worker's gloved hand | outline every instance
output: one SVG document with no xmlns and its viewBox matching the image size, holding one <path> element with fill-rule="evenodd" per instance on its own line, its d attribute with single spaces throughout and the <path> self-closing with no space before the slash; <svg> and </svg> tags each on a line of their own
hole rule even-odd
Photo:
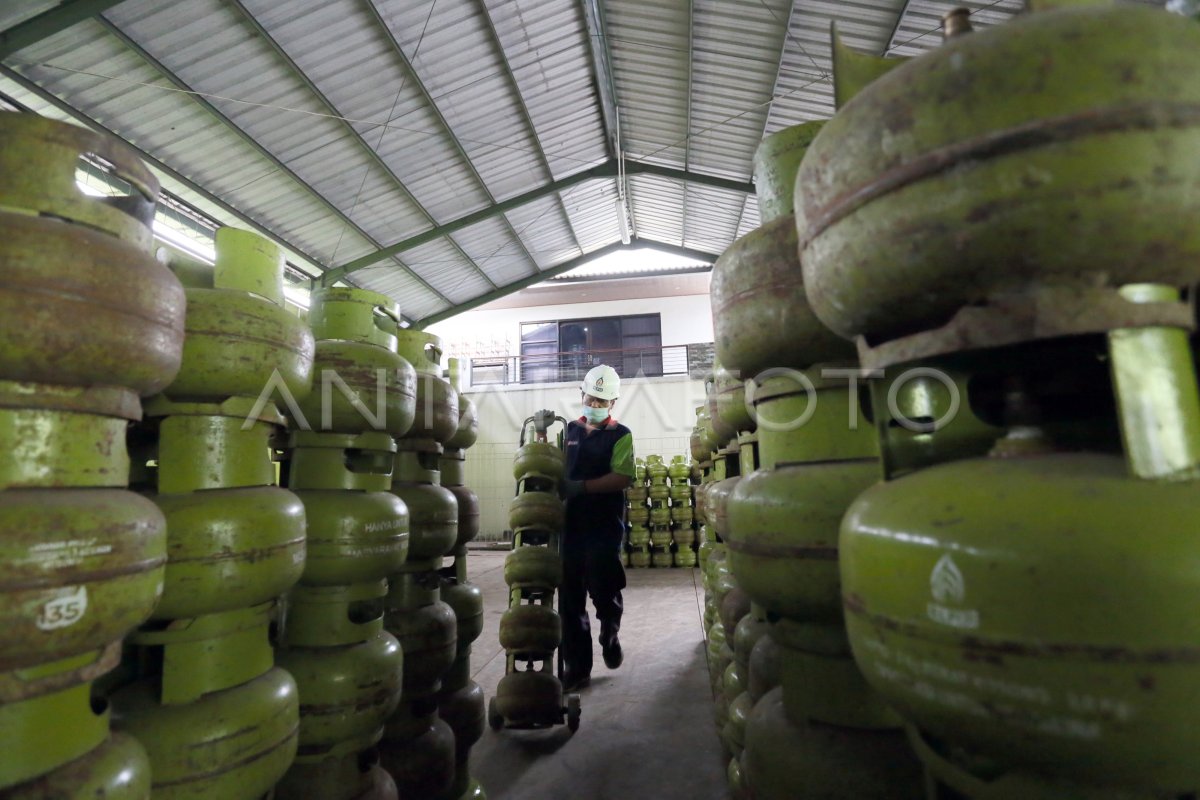
<svg viewBox="0 0 1200 800">
<path fill-rule="evenodd" d="M 582 495 L 586 493 L 584 481 L 580 480 L 564 480 L 560 487 L 560 493 L 564 500 L 568 500 Z"/>
</svg>

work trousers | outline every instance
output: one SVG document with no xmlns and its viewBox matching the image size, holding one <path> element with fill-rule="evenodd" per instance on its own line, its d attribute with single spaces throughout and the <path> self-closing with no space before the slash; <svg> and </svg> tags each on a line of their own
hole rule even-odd
<svg viewBox="0 0 1200 800">
<path fill-rule="evenodd" d="M 590 594 L 601 627 L 599 640 L 602 647 L 612 641 L 619 631 L 623 607 L 621 591 L 627 585 L 619 550 L 606 548 L 563 553 L 563 581 L 560 592 L 560 612 L 563 630 L 562 653 L 566 670 L 573 676 L 590 675 L 593 661 L 591 631 L 586 602 Z"/>
</svg>

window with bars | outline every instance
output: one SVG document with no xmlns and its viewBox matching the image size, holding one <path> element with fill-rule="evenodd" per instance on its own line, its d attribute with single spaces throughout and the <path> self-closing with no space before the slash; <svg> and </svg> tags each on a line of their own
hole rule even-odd
<svg viewBox="0 0 1200 800">
<path fill-rule="evenodd" d="M 661 340 L 661 318 L 659 314 L 636 315 L 522 323 L 521 328 L 520 381 L 526 383 L 581 380 L 588 370 L 600 364 L 610 364 L 622 377 L 647 376 L 661 376 L 663 372 L 663 356 Z"/>
</svg>

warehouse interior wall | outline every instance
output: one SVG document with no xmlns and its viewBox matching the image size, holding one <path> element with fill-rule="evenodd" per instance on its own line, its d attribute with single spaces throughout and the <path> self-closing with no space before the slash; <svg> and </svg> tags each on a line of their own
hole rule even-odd
<svg viewBox="0 0 1200 800">
<path fill-rule="evenodd" d="M 566 303 L 520 307 L 490 308 L 486 306 L 429 326 L 428 330 L 442 338 L 447 355 L 465 357 L 480 355 L 502 356 L 517 355 L 520 351 L 520 325 L 529 322 L 657 313 L 661 314 L 661 333 L 663 347 L 714 341 L 710 296 L 706 293 L 669 297 L 631 297 L 616 301 Z"/>
<path fill-rule="evenodd" d="M 548 408 L 569 419 L 580 417 L 580 385 L 573 382 L 510 387 L 489 387 L 465 393 L 477 404 L 480 423 L 477 444 L 467 452 L 466 481 L 478 495 L 481 509 L 481 541 L 499 541 L 508 527 L 508 506 L 515 492 L 511 466 L 518 442 L 522 422 L 536 410 Z M 699 380 L 680 376 L 674 377 L 628 379 L 622 382 L 622 394 L 615 417 L 633 431 L 636 455 L 642 457 L 654 453 L 667 459 L 676 454 L 688 454 L 690 434 L 696 419 L 695 408 L 704 402 L 704 383 Z"/>
</svg>

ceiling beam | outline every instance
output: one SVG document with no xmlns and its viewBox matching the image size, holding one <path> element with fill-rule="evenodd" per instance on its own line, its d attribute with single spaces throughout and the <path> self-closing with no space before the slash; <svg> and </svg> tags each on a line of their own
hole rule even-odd
<svg viewBox="0 0 1200 800">
<path fill-rule="evenodd" d="M 557 180 L 489 207 L 481 209 L 454 220 L 432 228 L 332 269 L 321 276 L 321 282 L 328 285 L 356 271 L 396 254 L 457 231 L 492 217 L 593 179 L 612 178 L 616 176 L 615 162 L 606 162 L 598 166 Z"/>
<path fill-rule="evenodd" d="M 590 275 L 578 277 L 566 277 L 562 276 L 552 279 L 554 285 L 570 285 L 612 280 L 683 276 L 688 275 L 710 273 L 713 265 L 705 263 L 689 267 L 647 270 L 626 274 L 604 275 Z"/>
<path fill-rule="evenodd" d="M 538 275 L 530 276 L 496 290 L 472 299 L 451 308 L 440 311 L 415 323 L 414 327 L 420 329 L 473 309 L 569 271 L 577 267 L 629 247 L 617 242 L 572 259 L 558 266 L 541 271 Z"/>
<path fill-rule="evenodd" d="M 121 135 L 99 123 L 82 112 L 66 103 L 50 92 L 6 66 L 0 66 L 0 74 L 37 96 L 80 124 L 100 133 L 122 141 L 156 170 L 176 181 L 215 205 L 250 229 L 271 240 L 287 250 L 291 251 L 306 261 L 312 270 L 319 273 L 327 267 L 321 260 L 290 243 L 230 204 L 140 147 L 123 139 Z"/>
<path fill-rule="evenodd" d="M 274 38 L 239 0 L 229 0 L 233 7 L 239 12 L 265 44 L 274 52 L 313 95 L 318 102 L 337 120 L 366 153 L 369 159 L 375 163 L 430 224 L 437 224 L 433 218 L 408 190 L 378 153 L 363 137 L 354 126 L 345 120 L 340 112 L 301 69 Z M 445 302 L 452 302 L 417 274 L 413 268 L 396 260 L 400 265 L 415 279 Z M 453 240 L 448 241 L 460 253 L 491 286 L 496 286 Z M 349 219 L 348 214 L 339 214 L 344 218 Z"/>
<path fill-rule="evenodd" d="M 694 45 L 694 0 L 687 0 L 688 31 L 687 62 L 687 100 L 685 116 L 685 145 L 684 170 L 689 170 L 690 164 L 691 125 L 692 108 Z M 689 195 L 686 185 L 683 191 L 683 199 L 680 243 L 681 247 L 687 239 L 686 233 L 688 218 L 688 204 Z"/>
<path fill-rule="evenodd" d="M 618 157 L 617 142 L 617 132 L 619 124 L 611 55 L 606 33 L 603 11 L 599 0 L 584 0 L 584 16 L 592 57 L 610 159 Z"/>
<path fill-rule="evenodd" d="M 685 181 L 689 183 L 741 193 L 754 194 L 755 190 L 752 182 L 729 179 L 650 163 L 626 161 L 626 175 L 654 175 L 670 179 Z"/>
<path fill-rule="evenodd" d="M 774 99 L 779 95 L 779 78 L 787 52 L 788 43 L 791 38 L 790 28 L 797 4 L 793 2 L 790 5 L 787 17 L 783 24 L 783 33 L 776 65 L 776 77 L 771 89 L 767 112 L 764 116 L 762 129 L 759 137 L 759 141 L 765 138 L 770 127 L 771 119 L 775 106 Z M 751 201 L 747 198 L 743 203 L 734 232 L 735 238 L 742 225 L 746 209 Z M 798 40 L 794 40 L 797 46 L 803 54 L 804 49 Z M 773 13 L 773 18 L 778 19 Z"/>
<path fill-rule="evenodd" d="M 904 0 L 904 1 L 898 13 L 890 34 L 883 48 L 879 54 L 882 57 L 886 56 L 893 49 L 894 43 L 909 8 L 911 4 L 911 0 Z"/>
<path fill-rule="evenodd" d="M 543 165 L 547 178 L 553 180 L 553 172 L 519 85 L 487 4 L 486 0 L 478 0 L 481 7 L 481 14 L 487 25 L 498 51 L 503 69 L 525 122 L 537 146 L 537 153 Z M 582 254 L 583 246 L 573 225 L 562 197 L 558 195 L 558 201 L 565 220 L 578 249 Z"/>
<path fill-rule="evenodd" d="M 468 154 L 446 119 L 395 36 L 391 28 L 381 15 L 373 0 L 363 0 L 376 23 L 384 32 L 393 52 L 404 68 L 412 77 L 414 85 L 439 124 L 445 132 L 451 144 L 486 196 L 490 205 L 494 205 L 496 200 Z M 539 269 L 537 263 L 506 216 L 500 215 L 502 222 L 529 262 L 535 275 Z M 469 259 L 494 288 L 498 285 L 486 274 L 474 259 Z M 457 245 L 451 238 L 451 243 Z"/>
<path fill-rule="evenodd" d="M 238 126 L 213 104 L 202 96 L 155 58 L 130 37 L 102 16 L 97 20 L 112 34 L 174 86 L 188 93 L 190 99 L 219 121 L 225 129 L 234 134 L 285 175 L 302 187 L 334 216 L 369 242 L 377 247 L 382 246 L 337 207 L 264 146 Z M 441 301 L 451 305 L 452 301 L 429 284 L 405 265 L 399 264 L 416 280 Z"/>
<path fill-rule="evenodd" d="M 318 281 L 325 285 L 330 285 L 350 274 L 399 253 L 489 218 L 588 181 L 598 179 L 615 178 L 617 174 L 615 161 L 611 161 L 563 178 L 439 226 L 435 227 L 325 272 Z M 741 193 L 754 194 L 754 185 L 749 182 L 739 181 L 652 164 L 626 162 L 627 174 L 647 174 Z"/>
<path fill-rule="evenodd" d="M 122 0 L 63 0 L 58 5 L 0 32 L 0 61 L 22 49 L 50 37 L 100 13 L 117 4 Z"/>
<path fill-rule="evenodd" d="M 638 239 L 631 243 L 630 248 L 645 249 L 653 250 L 667 254 L 689 258 L 701 263 L 711 265 L 719 257 L 721 253 L 680 246 L 648 239 Z"/>
<path fill-rule="evenodd" d="M 570 271 L 576 268 L 619 251 L 646 248 L 696 259 L 710 264 L 718 255 L 693 249 L 679 247 L 671 244 L 645 240 L 634 240 L 628 245 L 617 242 L 570 260 L 562 264 L 542 271 L 537 275 L 528 277 L 505 286 L 497 290 L 444 310 L 418 321 L 413 327 L 423 328 L 465 312 Z"/>
</svg>

